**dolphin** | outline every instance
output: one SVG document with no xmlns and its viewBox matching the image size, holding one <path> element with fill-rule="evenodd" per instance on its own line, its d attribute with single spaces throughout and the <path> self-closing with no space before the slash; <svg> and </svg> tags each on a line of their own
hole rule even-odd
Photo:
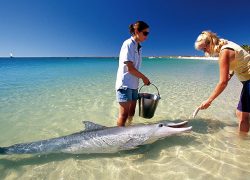
<svg viewBox="0 0 250 180">
<path fill-rule="evenodd" d="M 141 145 L 150 144 L 158 140 L 169 136 L 187 131 L 191 131 L 192 127 L 181 127 L 186 125 L 188 121 L 184 121 L 179 123 L 171 123 L 164 121 L 156 123 L 150 124 L 139 124 L 126 127 L 108 127 L 104 126 L 88 121 L 82 121 L 85 126 L 85 130 L 72 134 L 65 136 L 44 140 L 27 143 L 14 144 L 8 147 L 0 147 L 0 155 L 21 154 L 38 154 L 61 153 L 83 154 L 98 153 L 115 153 L 119 151 L 126 150 L 134 149 Z"/>
</svg>

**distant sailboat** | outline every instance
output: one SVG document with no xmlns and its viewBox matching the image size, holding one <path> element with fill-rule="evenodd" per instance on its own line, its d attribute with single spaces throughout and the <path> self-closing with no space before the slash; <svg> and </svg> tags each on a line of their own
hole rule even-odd
<svg viewBox="0 0 250 180">
<path fill-rule="evenodd" d="M 10 54 L 10 58 L 13 58 L 13 54 L 11 52 Z"/>
</svg>

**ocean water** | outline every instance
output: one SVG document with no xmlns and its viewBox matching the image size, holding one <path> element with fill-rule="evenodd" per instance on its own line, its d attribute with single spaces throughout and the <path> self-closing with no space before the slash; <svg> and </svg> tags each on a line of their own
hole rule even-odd
<svg viewBox="0 0 250 180">
<path fill-rule="evenodd" d="M 250 179 L 250 135 L 240 136 L 237 129 L 238 124 L 235 112 L 242 85 L 235 77 L 232 78 L 226 90 L 215 100 L 210 108 L 199 112 L 196 118 L 191 118 L 192 113 L 199 104 L 209 96 L 218 81 L 218 62 L 205 60 L 156 59 L 144 59 L 141 71 L 158 87 L 161 97 L 153 119 L 145 119 L 138 116 L 138 107 L 133 123 L 151 123 L 163 120 L 176 121 L 187 120 L 193 128 L 191 132 L 165 138 L 150 145 L 146 145 L 133 150 L 110 154 L 83 154 L 79 155 L 65 154 L 31 155 L 0 155 L 0 179 L 126 179 L 133 180 L 142 179 L 146 180 L 159 179 Z M 33 141 L 66 135 L 83 130 L 82 120 L 87 120 L 107 126 L 115 126 L 118 113 L 118 105 L 115 99 L 115 83 L 118 60 L 113 58 L 0 58 L 0 147 L 8 146 L 13 144 Z M 153 86 L 143 87 L 143 91 L 152 92 L 157 92 Z"/>
</svg>

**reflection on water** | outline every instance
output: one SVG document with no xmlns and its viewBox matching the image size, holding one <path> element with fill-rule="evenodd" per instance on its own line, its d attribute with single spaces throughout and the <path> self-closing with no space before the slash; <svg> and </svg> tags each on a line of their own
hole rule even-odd
<svg viewBox="0 0 250 180">
<path fill-rule="evenodd" d="M 64 154 L 32 155 L 20 155 L 0 156 L 0 179 L 141 179 L 232 179 L 248 179 L 250 175 L 250 136 L 239 136 L 237 120 L 234 113 L 237 105 L 241 88 L 241 84 L 234 78 L 230 81 L 226 90 L 213 103 L 209 109 L 200 111 L 195 119 L 190 117 L 197 106 L 210 95 L 218 80 L 218 69 L 217 62 L 211 61 L 154 59 L 144 61 L 143 70 L 158 88 L 161 96 L 155 115 L 152 119 L 144 119 L 138 116 L 138 107 L 133 123 L 152 123 L 165 120 L 173 122 L 188 121 L 188 125 L 193 127 L 192 131 L 163 139 L 149 145 L 144 145 L 132 150 L 111 154 L 84 154 L 80 155 Z M 30 60 L 24 59 L 16 61 L 0 61 L 0 129 L 1 133 L 0 140 L 0 146 L 8 146 L 13 144 L 57 137 L 83 130 L 81 120 L 89 120 L 107 126 L 115 126 L 118 112 L 114 88 L 117 66 L 117 61 L 113 59 L 72 59 L 68 60 L 60 59 L 50 59 Z M 155 92 L 154 88 L 146 86 L 145 91 Z"/>
</svg>

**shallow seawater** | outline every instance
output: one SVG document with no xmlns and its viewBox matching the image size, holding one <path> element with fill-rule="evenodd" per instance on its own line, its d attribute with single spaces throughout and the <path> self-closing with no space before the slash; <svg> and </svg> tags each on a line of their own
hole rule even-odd
<svg viewBox="0 0 250 180">
<path fill-rule="evenodd" d="M 235 111 L 241 91 L 241 83 L 233 76 L 226 90 L 215 100 L 210 108 L 199 112 L 196 118 L 191 118 L 192 113 L 199 104 L 208 97 L 218 81 L 218 61 L 195 60 L 161 59 L 144 59 L 141 69 L 158 88 L 161 97 L 153 119 L 145 119 L 138 116 L 138 107 L 133 123 L 151 123 L 164 120 L 174 121 L 188 120 L 193 129 L 189 132 L 165 138 L 149 145 L 142 146 L 134 150 L 110 154 L 82 154 L 78 155 L 66 154 L 31 155 L 0 155 L 0 179 L 141 179 L 230 179 L 248 179 L 250 175 L 250 135 L 240 136 L 238 132 L 238 125 Z M 7 59 L 1 58 L 0 63 L 0 147 L 8 146 L 14 144 L 52 138 L 66 135 L 83 130 L 82 120 L 88 120 L 106 126 L 115 126 L 118 113 L 118 106 L 116 102 L 114 89 L 118 62 L 116 58 L 17 58 Z M 156 93 L 154 86 L 143 87 L 141 91 Z"/>
</svg>

